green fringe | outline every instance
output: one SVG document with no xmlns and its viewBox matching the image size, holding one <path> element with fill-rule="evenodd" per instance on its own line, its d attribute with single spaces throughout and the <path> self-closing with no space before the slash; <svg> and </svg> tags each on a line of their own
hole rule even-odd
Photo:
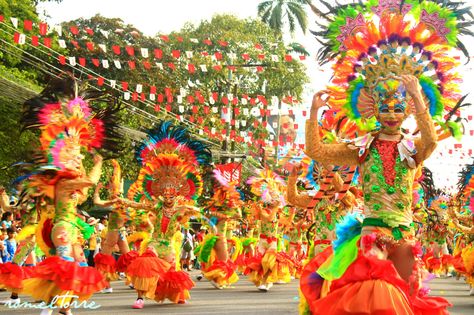
<svg viewBox="0 0 474 315">
<path fill-rule="evenodd" d="M 79 229 L 85 240 L 91 239 L 90 238 L 94 232 L 94 227 L 88 224 L 80 218 L 78 217 L 77 216 L 75 224 Z"/>
<path fill-rule="evenodd" d="M 211 255 L 212 249 L 213 249 L 215 244 L 217 241 L 218 237 L 217 236 L 213 236 L 207 240 L 204 244 L 200 245 L 200 250 L 199 261 L 202 262 L 206 263 L 208 262 Z"/>
<path fill-rule="evenodd" d="M 251 237 L 247 238 L 242 241 L 242 245 L 245 247 L 249 246 L 251 244 L 256 244 L 258 240 L 257 238 L 256 238 Z"/>
</svg>

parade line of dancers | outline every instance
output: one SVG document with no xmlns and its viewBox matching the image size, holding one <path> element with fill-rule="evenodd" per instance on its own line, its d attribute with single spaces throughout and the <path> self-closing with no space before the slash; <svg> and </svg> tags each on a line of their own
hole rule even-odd
<svg viewBox="0 0 474 315">
<path fill-rule="evenodd" d="M 474 162 L 467 164 L 457 178 L 457 191 L 449 194 L 435 186 L 430 170 L 423 165 L 441 141 L 452 136 L 459 137 L 462 130 L 460 115 L 464 99 L 460 93 L 459 53 L 468 53 L 459 36 L 473 34 L 468 29 L 473 19 L 469 9 L 449 1 L 375 1 L 330 7 L 315 33 L 323 47 L 318 54 L 320 63 L 334 62 L 332 79 L 325 89 L 315 94 L 305 128 L 306 142 L 304 163 L 293 163 L 272 169 L 267 164 L 255 170 L 253 175 L 237 183 L 213 168 L 211 149 L 184 126 L 163 120 L 145 132 L 146 136 L 136 148 L 135 156 L 140 168 L 132 185 L 124 192 L 121 164 L 111 157 L 119 157 L 122 149 L 117 100 L 107 94 L 93 90 L 69 74 L 51 81 L 41 94 L 25 102 L 21 122 L 24 129 L 34 130 L 40 139 L 33 160 L 16 164 L 21 174 L 14 182 L 15 196 L 1 189 L 2 233 L 0 275 L 0 287 L 12 292 L 5 304 L 14 305 L 26 296 L 58 307 L 60 314 L 72 314 L 71 303 L 85 301 L 98 292 L 113 293 L 110 282 L 123 280 L 138 294 L 130 306 L 136 309 L 144 308 L 146 299 L 158 302 L 187 303 L 194 284 L 187 271 L 195 254 L 203 278 L 217 289 L 231 290 L 242 274 L 260 290 L 268 293 L 274 284 L 300 280 L 300 314 L 447 314 L 450 303 L 444 298 L 429 296 L 428 280 L 435 276 L 458 275 L 469 284 L 474 296 Z M 108 225 L 101 233 L 101 252 L 94 252 L 98 223 L 77 208 L 91 197 L 95 205 L 109 210 Z M 199 244 L 194 250 L 188 230 L 194 227 L 208 234 L 199 233 Z M 207 198 L 201 198 L 205 185 L 203 175 L 213 174 Z M 401 126 L 409 116 L 415 117 L 416 129 L 409 131 Z M 16 233 L 12 217 L 20 218 L 21 231 Z M 107 174 L 102 170 L 105 162 L 114 169 Z M 85 168 L 84 162 L 89 154 L 93 164 Z M 44 308 L 40 314 L 53 314 L 53 308 Z"/>
</svg>

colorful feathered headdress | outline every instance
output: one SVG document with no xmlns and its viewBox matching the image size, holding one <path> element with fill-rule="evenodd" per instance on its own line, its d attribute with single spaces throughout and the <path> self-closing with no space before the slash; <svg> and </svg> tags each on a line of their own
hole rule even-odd
<svg viewBox="0 0 474 315">
<path fill-rule="evenodd" d="M 458 187 L 458 198 L 459 198 L 466 201 L 466 200 L 470 201 L 471 197 L 474 193 L 474 159 L 472 162 L 464 167 L 459 174 L 459 179 L 457 187 Z"/>
<path fill-rule="evenodd" d="M 23 129 L 36 129 L 40 131 L 39 141 L 40 145 L 29 173 L 21 178 L 29 178 L 31 186 L 43 186 L 44 191 L 51 179 L 74 175 L 73 173 L 82 172 L 82 156 L 81 151 L 85 150 L 89 151 L 96 150 L 102 153 L 112 155 L 120 151 L 121 146 L 117 114 L 120 109 L 115 99 L 103 92 L 89 89 L 70 75 L 59 79 L 52 80 L 39 96 L 30 99 L 25 102 L 21 119 Z M 99 102 L 107 106 L 100 109 Z M 98 105 L 92 107 L 91 102 Z M 47 173 L 46 177 L 42 176 Z"/>
<path fill-rule="evenodd" d="M 263 202 L 268 203 L 272 203 L 278 201 L 282 204 L 284 204 L 284 199 L 283 192 L 285 188 L 285 184 L 284 180 L 270 169 L 262 169 L 257 171 L 257 176 L 253 176 L 248 179 L 247 182 L 251 187 L 251 192 L 256 195 L 260 197 Z"/>
<path fill-rule="evenodd" d="M 322 6 L 327 7 L 327 12 L 320 11 L 320 30 L 312 32 L 323 46 L 318 53 L 318 59 L 323 64 L 334 60 L 332 85 L 328 88 L 331 92 L 330 104 L 332 108 L 340 109 L 350 118 L 357 121 L 360 126 L 368 129 L 374 126 L 377 103 L 390 94 L 399 97 L 404 96 L 403 88 L 398 85 L 399 77 L 403 75 L 414 75 L 419 79 L 427 106 L 431 115 L 438 124 L 455 131 L 459 129 L 447 125 L 442 117 L 457 105 L 461 98 L 459 87 L 461 79 L 455 70 L 459 63 L 456 51 L 458 47 L 468 56 L 467 50 L 459 39 L 460 35 L 473 35 L 469 28 L 472 24 L 473 16 L 464 3 L 444 0 L 371 0 L 364 3 L 360 1 L 349 4 L 332 6 L 325 1 L 320 0 Z"/>
<path fill-rule="evenodd" d="M 157 127 L 148 131 L 148 137 L 136 151 L 136 157 L 142 166 L 136 184 L 132 186 L 136 194 L 132 197 L 139 200 L 143 195 L 150 200 L 156 200 L 162 196 L 166 190 L 171 191 L 176 195 L 182 196 L 188 199 L 195 199 L 202 193 L 202 180 L 199 167 L 202 165 L 207 165 L 212 162 L 210 149 L 203 142 L 192 139 L 187 129 L 181 126 L 173 126 L 170 121 L 159 122 Z"/>
<path fill-rule="evenodd" d="M 243 206 L 243 202 L 241 199 L 241 194 L 237 191 L 236 186 L 237 182 L 231 182 L 226 178 L 222 174 L 220 171 L 215 169 L 213 172 L 215 178 L 219 184 L 214 187 L 214 193 L 211 199 L 206 206 L 211 212 L 217 211 L 221 211 L 228 214 L 239 213 L 242 206 Z"/>
</svg>

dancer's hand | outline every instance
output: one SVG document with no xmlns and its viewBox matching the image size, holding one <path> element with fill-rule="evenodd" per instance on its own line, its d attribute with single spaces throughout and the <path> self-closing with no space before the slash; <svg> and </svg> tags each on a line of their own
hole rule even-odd
<svg viewBox="0 0 474 315">
<path fill-rule="evenodd" d="M 290 173 L 290 176 L 296 177 L 297 176 L 300 174 L 302 169 L 302 165 L 299 163 L 298 163 L 294 165 Z"/>
<path fill-rule="evenodd" d="M 418 78 L 412 75 L 401 75 L 400 80 L 403 84 L 404 85 L 407 92 L 413 99 L 417 99 L 420 100 L 422 99 L 421 86 L 419 82 Z"/>
<path fill-rule="evenodd" d="M 103 157 L 100 154 L 96 153 L 95 155 L 94 153 L 93 160 L 94 164 L 97 164 L 103 161 Z"/>
<path fill-rule="evenodd" d="M 323 100 L 323 95 L 328 95 L 327 91 L 323 90 L 318 92 L 313 96 L 312 104 L 310 112 L 310 119 L 313 120 L 317 120 L 318 110 L 322 107 L 327 106 L 327 100 L 329 96 L 324 99 Z"/>
</svg>

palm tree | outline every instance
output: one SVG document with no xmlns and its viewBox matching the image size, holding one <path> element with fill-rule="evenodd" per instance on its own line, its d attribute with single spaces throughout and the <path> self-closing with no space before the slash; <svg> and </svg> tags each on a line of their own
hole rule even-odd
<svg viewBox="0 0 474 315">
<path fill-rule="evenodd" d="M 307 15 L 304 7 L 308 2 L 305 0 L 267 0 L 258 4 L 258 14 L 263 22 L 269 25 L 274 30 L 281 32 L 286 18 L 289 26 L 290 33 L 294 33 L 296 29 L 296 22 L 301 29 L 305 34 L 307 27 Z"/>
</svg>

